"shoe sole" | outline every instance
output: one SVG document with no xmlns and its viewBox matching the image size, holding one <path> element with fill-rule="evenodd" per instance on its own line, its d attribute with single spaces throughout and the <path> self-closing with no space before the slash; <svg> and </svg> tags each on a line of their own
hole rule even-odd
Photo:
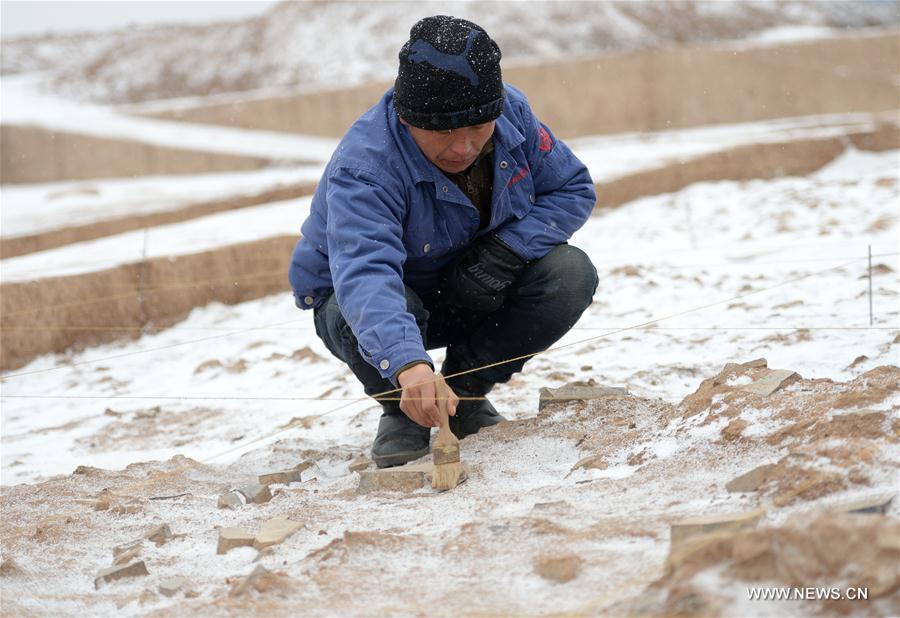
<svg viewBox="0 0 900 618">
<path fill-rule="evenodd" d="M 372 454 L 372 459 L 378 469 L 386 468 L 400 466 L 412 461 L 420 458 L 426 455 L 430 452 L 430 447 L 427 446 L 422 449 L 415 451 L 410 451 L 395 453 L 389 455 L 379 456 Z"/>
</svg>

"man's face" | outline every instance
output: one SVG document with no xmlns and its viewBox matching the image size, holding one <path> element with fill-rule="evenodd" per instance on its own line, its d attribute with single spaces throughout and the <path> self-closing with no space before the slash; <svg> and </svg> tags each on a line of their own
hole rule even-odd
<svg viewBox="0 0 900 618">
<path fill-rule="evenodd" d="M 473 163 L 493 133 L 496 122 L 492 121 L 483 124 L 445 131 L 437 131 L 421 129 L 413 126 L 401 119 L 401 123 L 406 126 L 416 143 L 425 155 L 427 159 L 443 171 L 449 173 L 455 173 L 462 172 Z"/>
</svg>

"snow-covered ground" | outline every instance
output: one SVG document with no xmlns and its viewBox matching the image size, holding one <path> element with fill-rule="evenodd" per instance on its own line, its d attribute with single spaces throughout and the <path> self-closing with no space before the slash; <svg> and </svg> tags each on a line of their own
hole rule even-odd
<svg viewBox="0 0 900 618">
<path fill-rule="evenodd" d="M 66 131 L 108 138 L 134 140 L 167 147 L 237 155 L 264 157 L 287 162 L 320 162 L 329 160 L 337 141 L 333 139 L 276 132 L 201 125 L 144 118 L 118 113 L 108 106 L 79 103 L 48 93 L 41 93 L 37 86 L 43 78 L 38 74 L 3 77 L 3 103 L 0 119 L 4 124 L 19 125 L 31 125 L 53 130 Z"/>
<path fill-rule="evenodd" d="M 0 197 L 5 205 L 0 215 L 0 233 L 7 238 L 136 214 L 164 211 L 240 193 L 268 190 L 279 184 L 317 180 L 325 163 L 298 167 L 273 168 L 256 172 L 224 173 L 190 176 L 164 176 L 125 180 L 104 180 L 0 186 Z M 192 253 L 214 247 L 297 232 L 308 210 L 309 198 L 207 216 L 180 223 L 116 235 L 4 260 L 2 264 L 2 280 L 8 282 L 94 271 L 150 257 Z M 633 174 L 750 144 L 833 137 L 853 132 L 872 130 L 879 122 L 895 120 L 896 114 L 833 114 L 655 132 L 582 137 L 568 142 L 599 184 Z M 32 120 L 38 125 L 52 127 L 58 118 L 77 117 L 52 111 L 67 108 L 63 101 L 50 99 L 60 106 L 22 105 L 34 109 Z M 308 151 L 308 142 L 319 138 L 296 137 L 296 158 L 306 158 L 310 151 L 326 160 L 330 156 L 316 147 Z M 221 139 L 213 139 L 207 146 L 223 144 L 226 152 L 237 130 L 210 126 L 210 134 L 221 133 Z M 118 117 L 111 108 L 90 107 L 100 117 L 139 125 L 146 120 Z M 269 150 L 263 142 L 256 153 L 276 159 L 282 152 L 277 148 Z M 23 87 L 16 91 L 28 104 L 35 95 Z M 107 125 L 106 121 L 84 125 L 87 133 Z"/>
<path fill-rule="evenodd" d="M 698 183 L 676 193 L 641 199 L 589 220 L 571 241 L 591 255 L 602 280 L 594 302 L 578 324 L 554 349 L 533 359 L 511 383 L 497 387 L 492 397 L 505 416 L 522 419 L 534 415 L 538 387 L 593 377 L 602 383 L 628 387 L 632 393 L 677 402 L 728 361 L 767 357 L 770 367 L 795 369 L 805 377 L 848 379 L 880 364 L 897 364 L 898 291 L 898 151 L 867 153 L 850 148 L 834 162 L 809 177 L 766 181 Z M 312 332 L 311 314 L 297 311 L 288 293 L 232 307 L 216 305 L 198 309 L 176 327 L 131 342 L 100 346 L 66 356 L 46 356 L 3 376 L 2 484 L 31 481 L 86 465 L 117 468 L 127 463 L 182 454 L 219 463 L 299 431 L 305 444 L 318 449 L 347 444 L 365 450 L 373 435 L 378 411 L 339 362 L 332 358 Z M 873 285 L 874 328 L 870 328 L 866 255 L 870 244 L 875 255 Z M 173 431 L 122 429 L 122 418 L 150 422 L 152 427 L 172 426 Z M 280 429 L 296 417 L 319 417 L 311 429 Z M 282 210 L 299 225 L 302 209 L 298 201 L 270 208 Z M 242 216 L 242 211 L 217 216 Z"/>
<path fill-rule="evenodd" d="M 394 78 L 398 48 L 416 21 L 428 15 L 448 14 L 471 20 L 483 27 L 500 45 L 507 66 L 534 58 L 571 58 L 576 55 L 618 52 L 680 44 L 706 44 L 748 46 L 861 34 L 871 29 L 897 28 L 898 16 L 894 2 L 764 2 L 685 0 L 675 3 L 598 1 L 582 2 L 427 2 L 282 2 L 257 18 L 205 26 L 125 28 L 105 33 L 10 40 L 3 43 L 2 68 L 4 75 L 47 70 L 53 87 L 73 98 L 118 103 L 259 90 L 272 94 L 273 89 L 307 86 L 339 86 Z"/>
<path fill-rule="evenodd" d="M 0 184 L 0 200 L 4 205 L 0 218 L 0 232 L 3 238 L 11 238 L 114 219 L 181 209 L 192 204 L 256 194 L 292 184 L 319 181 L 323 167 L 320 163 L 316 165 L 275 167 L 257 171 L 212 173 L 199 175 L 153 176 L 124 179 L 103 179 L 32 184 Z"/>
</svg>

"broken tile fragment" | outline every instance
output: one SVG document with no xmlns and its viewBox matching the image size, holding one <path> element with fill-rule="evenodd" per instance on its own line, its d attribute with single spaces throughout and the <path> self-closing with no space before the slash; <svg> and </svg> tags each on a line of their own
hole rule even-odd
<svg viewBox="0 0 900 618">
<path fill-rule="evenodd" d="M 221 509 L 223 508 L 234 509 L 238 508 L 246 503 L 246 498 L 239 492 L 235 490 L 232 490 L 220 495 L 219 494 L 217 506 Z"/>
<path fill-rule="evenodd" d="M 539 392 L 539 411 L 550 403 L 601 399 L 606 398 L 628 396 L 628 391 L 624 388 L 599 385 L 593 386 L 588 386 L 573 384 L 568 384 L 558 388 L 542 387 Z"/>
<path fill-rule="evenodd" d="M 755 510 L 750 512 L 723 514 L 684 519 L 671 525 L 671 545 L 674 546 L 681 543 L 690 538 L 715 532 L 735 532 L 742 529 L 755 526 L 764 514 L 764 510 Z"/>
<path fill-rule="evenodd" d="M 168 578 L 167 578 L 160 582 L 158 589 L 160 593 L 167 597 L 171 597 L 178 593 L 185 585 L 186 581 L 184 577 L 177 576 Z"/>
<path fill-rule="evenodd" d="M 258 476 L 258 482 L 262 485 L 267 486 L 273 484 L 289 484 L 293 482 L 302 482 L 301 475 L 303 470 L 297 469 L 291 469 L 263 474 Z"/>
<path fill-rule="evenodd" d="M 217 554 L 224 554 L 234 548 L 246 546 L 253 546 L 255 538 L 253 534 L 245 530 L 238 528 L 233 528 L 229 527 L 220 529 L 217 547 Z"/>
<path fill-rule="evenodd" d="M 774 464 L 764 464 L 753 469 L 729 481 L 725 486 L 727 491 L 732 493 L 755 492 L 765 483 L 776 467 Z"/>
<path fill-rule="evenodd" d="M 795 371 L 787 370 L 772 370 L 759 379 L 751 383 L 740 388 L 741 391 L 762 396 L 768 396 L 792 382 L 801 378 Z"/>
<path fill-rule="evenodd" d="M 163 544 L 174 536 L 173 535 L 168 524 L 164 523 L 147 533 L 144 538 L 153 542 L 158 546 Z"/>
<path fill-rule="evenodd" d="M 268 486 L 263 484 L 250 484 L 236 488 L 236 491 L 240 492 L 246 499 L 248 503 L 262 504 L 271 500 L 272 496 Z"/>
<path fill-rule="evenodd" d="M 832 510 L 847 513 L 872 514 L 886 514 L 894 498 L 894 494 L 885 494 L 865 499 L 845 503 L 836 505 Z"/>
<path fill-rule="evenodd" d="M 101 584 L 124 578 L 149 575 L 143 560 L 126 565 L 116 565 L 100 570 L 94 580 L 95 585 L 95 589 L 99 589 Z"/>
<path fill-rule="evenodd" d="M 302 524 L 295 522 L 283 517 L 278 517 L 265 521 L 261 526 L 259 532 L 252 544 L 257 550 L 261 550 L 271 546 L 279 544 L 302 527 Z"/>
<path fill-rule="evenodd" d="M 369 458 L 364 455 L 360 455 L 350 462 L 348 467 L 350 472 L 358 472 L 366 469 L 370 466 L 371 462 Z"/>
<path fill-rule="evenodd" d="M 250 589 L 258 580 L 269 572 L 266 568 L 261 565 L 257 565 L 250 574 L 238 583 L 228 595 L 234 597 L 241 596 L 247 593 Z"/>
<path fill-rule="evenodd" d="M 565 555 L 543 556 L 537 558 L 533 563 L 534 572 L 545 579 L 559 583 L 569 582 L 577 577 L 582 564 L 581 558 L 573 554 Z"/>
</svg>

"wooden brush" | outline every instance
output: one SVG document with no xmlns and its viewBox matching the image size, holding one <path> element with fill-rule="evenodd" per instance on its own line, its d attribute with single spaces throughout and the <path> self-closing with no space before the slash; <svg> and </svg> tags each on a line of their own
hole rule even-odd
<svg viewBox="0 0 900 618">
<path fill-rule="evenodd" d="M 436 398 L 441 415 L 441 425 L 433 443 L 432 452 L 434 468 L 431 477 L 432 488 L 439 490 L 447 490 L 455 488 L 459 482 L 463 470 L 460 461 L 459 441 L 449 428 L 449 417 L 447 405 L 449 394 L 449 389 L 441 373 L 436 373 Z"/>
</svg>

